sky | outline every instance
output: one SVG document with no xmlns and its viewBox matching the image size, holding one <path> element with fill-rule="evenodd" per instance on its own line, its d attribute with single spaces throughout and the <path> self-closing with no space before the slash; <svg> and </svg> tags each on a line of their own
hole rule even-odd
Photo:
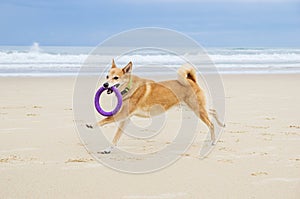
<svg viewBox="0 0 300 199">
<path fill-rule="evenodd" d="M 111 36 L 125 30 L 144 27 L 159 27 L 173 29 L 188 35 L 205 47 L 300 47 L 300 0 L 174 0 L 61 0 L 0 0 L 0 45 L 21 45 L 28 46 L 37 41 L 42 46 L 94 46 Z"/>
</svg>

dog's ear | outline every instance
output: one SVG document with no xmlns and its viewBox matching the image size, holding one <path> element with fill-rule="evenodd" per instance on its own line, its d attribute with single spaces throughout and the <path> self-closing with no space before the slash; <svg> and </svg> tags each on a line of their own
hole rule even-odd
<svg viewBox="0 0 300 199">
<path fill-rule="evenodd" d="M 130 73 L 132 69 L 132 62 L 130 61 L 122 70 L 124 74 L 126 73 Z"/>
<path fill-rule="evenodd" d="M 112 59 L 112 64 L 111 68 L 117 68 L 116 64 L 115 63 L 114 59 Z"/>
</svg>

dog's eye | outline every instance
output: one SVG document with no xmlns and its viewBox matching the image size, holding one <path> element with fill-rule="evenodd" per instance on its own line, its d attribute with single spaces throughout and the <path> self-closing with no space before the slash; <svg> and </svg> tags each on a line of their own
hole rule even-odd
<svg viewBox="0 0 300 199">
<path fill-rule="evenodd" d="M 110 77 L 107 75 L 106 78 L 107 79 Z"/>
<path fill-rule="evenodd" d="M 112 78 L 115 80 L 116 80 L 120 77 L 115 76 L 117 77 Z"/>
</svg>

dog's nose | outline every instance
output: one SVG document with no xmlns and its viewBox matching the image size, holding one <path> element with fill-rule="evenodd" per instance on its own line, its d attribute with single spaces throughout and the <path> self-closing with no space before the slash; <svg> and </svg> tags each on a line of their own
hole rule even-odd
<svg viewBox="0 0 300 199">
<path fill-rule="evenodd" d="M 109 84 L 109 82 L 108 84 L 107 82 L 103 84 L 103 87 L 108 88 Z"/>
</svg>

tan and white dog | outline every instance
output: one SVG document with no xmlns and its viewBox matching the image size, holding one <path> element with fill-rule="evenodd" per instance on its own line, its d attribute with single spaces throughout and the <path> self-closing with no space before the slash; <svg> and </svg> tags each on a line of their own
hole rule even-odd
<svg viewBox="0 0 300 199">
<path fill-rule="evenodd" d="M 107 81 L 102 85 L 107 88 L 113 86 L 117 86 L 123 96 L 123 105 L 120 111 L 116 115 L 108 117 L 100 121 L 96 124 L 101 126 L 115 122 L 119 122 L 118 128 L 112 142 L 114 146 L 111 146 L 101 152 L 106 154 L 110 153 L 117 144 L 128 121 L 131 116 L 148 117 L 160 114 L 174 106 L 182 102 L 184 103 L 206 124 L 210 131 L 212 143 L 214 144 L 216 140 L 214 130 L 214 126 L 208 116 L 208 112 L 206 108 L 206 102 L 204 93 L 197 83 L 196 72 L 193 66 L 185 65 L 178 69 L 178 79 L 158 82 L 151 80 L 138 77 L 131 74 L 132 68 L 132 62 L 130 62 L 123 68 L 118 68 L 113 59 L 111 68 L 107 76 L 106 75 Z M 213 115 L 219 125 L 224 126 L 218 119 L 215 110 L 210 110 L 209 114 Z M 108 88 L 107 93 L 111 94 L 112 90 Z M 87 128 L 93 128 L 93 126 L 87 124 Z"/>
</svg>

